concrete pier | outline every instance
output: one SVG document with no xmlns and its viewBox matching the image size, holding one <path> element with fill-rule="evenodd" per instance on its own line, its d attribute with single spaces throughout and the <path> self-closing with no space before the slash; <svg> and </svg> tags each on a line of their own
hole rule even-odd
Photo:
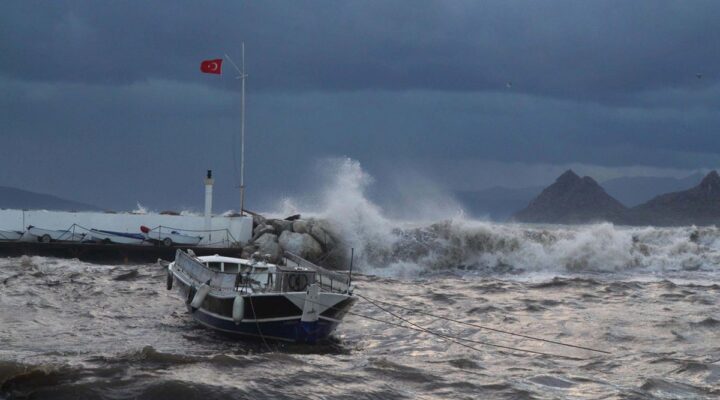
<svg viewBox="0 0 720 400">
<path fill-rule="evenodd" d="M 83 243 L 75 242 L 58 242 L 44 243 L 38 242 L 0 241 L 0 257 L 40 256 L 68 258 L 76 258 L 83 261 L 112 264 L 135 263 L 148 263 L 162 259 L 168 261 L 173 261 L 177 248 L 190 249 L 198 256 L 217 254 L 232 257 L 240 257 L 242 247 L 226 247 L 218 248 L 198 246 L 194 247 L 178 247 L 174 246 L 168 247 L 163 246 L 112 244 Z"/>
</svg>

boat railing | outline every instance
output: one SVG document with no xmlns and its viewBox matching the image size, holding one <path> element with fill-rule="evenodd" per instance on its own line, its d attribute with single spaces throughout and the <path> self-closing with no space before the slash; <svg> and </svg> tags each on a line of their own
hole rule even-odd
<svg viewBox="0 0 720 400">
<path fill-rule="evenodd" d="M 193 280 L 208 284 L 210 288 L 216 291 L 226 291 L 231 292 L 236 290 L 236 286 L 237 274 L 210 270 L 201 262 L 180 249 L 176 250 L 175 264 L 175 268 Z"/>
<path fill-rule="evenodd" d="M 208 284 L 212 290 L 220 292 L 290 292 L 304 291 L 309 284 L 318 283 L 324 291 L 339 293 L 348 293 L 351 289 L 348 275 L 328 270 L 311 263 L 292 253 L 287 253 L 286 257 L 297 264 L 299 268 L 277 266 L 274 270 L 263 270 L 258 266 L 248 265 L 249 270 L 245 272 L 225 272 L 210 270 L 199 260 L 183 251 L 178 249 L 176 253 L 175 262 L 175 268 L 194 281 Z"/>
<path fill-rule="evenodd" d="M 319 283 L 323 289 L 333 292 L 346 293 L 350 290 L 351 280 L 350 273 L 331 271 L 315 264 L 289 251 L 285 251 L 284 255 L 286 259 L 296 264 L 300 267 L 315 271 L 316 275 L 315 282 Z"/>
</svg>

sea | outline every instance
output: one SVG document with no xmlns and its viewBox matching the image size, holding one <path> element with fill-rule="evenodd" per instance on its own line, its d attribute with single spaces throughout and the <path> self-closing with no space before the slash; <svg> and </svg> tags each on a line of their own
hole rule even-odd
<svg viewBox="0 0 720 400">
<path fill-rule="evenodd" d="M 363 174 L 348 174 L 336 182 L 316 216 L 328 218 L 344 244 L 354 249 L 353 280 L 359 300 L 329 342 L 315 346 L 234 340 L 198 325 L 191 319 L 179 294 L 165 288 L 165 264 L 106 265 L 38 256 L 0 259 L 0 399 L 581 399 L 720 399 L 720 230 L 716 227 L 625 227 L 604 223 L 572 226 L 495 223 L 458 214 L 412 219 L 392 219 L 364 195 Z"/>
</svg>

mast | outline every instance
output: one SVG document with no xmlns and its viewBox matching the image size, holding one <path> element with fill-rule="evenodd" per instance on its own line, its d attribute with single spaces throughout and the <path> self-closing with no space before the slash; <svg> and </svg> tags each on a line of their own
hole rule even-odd
<svg viewBox="0 0 720 400">
<path fill-rule="evenodd" d="M 245 190 L 244 181 L 244 148 L 245 126 L 245 81 L 247 76 L 245 73 L 245 51 L 244 42 L 242 42 L 241 53 L 242 51 L 242 66 L 241 77 L 242 81 L 241 86 L 242 87 L 241 92 L 241 156 L 240 179 L 240 215 L 244 216 L 244 194 Z"/>
</svg>

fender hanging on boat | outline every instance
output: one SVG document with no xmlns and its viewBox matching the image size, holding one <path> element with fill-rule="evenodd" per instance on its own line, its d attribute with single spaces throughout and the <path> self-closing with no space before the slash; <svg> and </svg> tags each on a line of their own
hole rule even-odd
<svg viewBox="0 0 720 400">
<path fill-rule="evenodd" d="M 193 298 L 193 299 L 190 305 L 192 309 L 198 309 L 202 304 L 205 298 L 209 292 L 210 291 L 210 287 L 207 283 L 203 283 L 197 291 Z"/>
<path fill-rule="evenodd" d="M 167 290 L 171 290 L 173 286 L 173 284 L 174 276 L 172 271 L 168 266 L 167 273 L 166 286 Z"/>
<path fill-rule="evenodd" d="M 239 324 L 242 320 L 244 316 L 244 297 L 238 294 L 235 298 L 233 304 L 232 317 L 235 324 Z"/>
</svg>

